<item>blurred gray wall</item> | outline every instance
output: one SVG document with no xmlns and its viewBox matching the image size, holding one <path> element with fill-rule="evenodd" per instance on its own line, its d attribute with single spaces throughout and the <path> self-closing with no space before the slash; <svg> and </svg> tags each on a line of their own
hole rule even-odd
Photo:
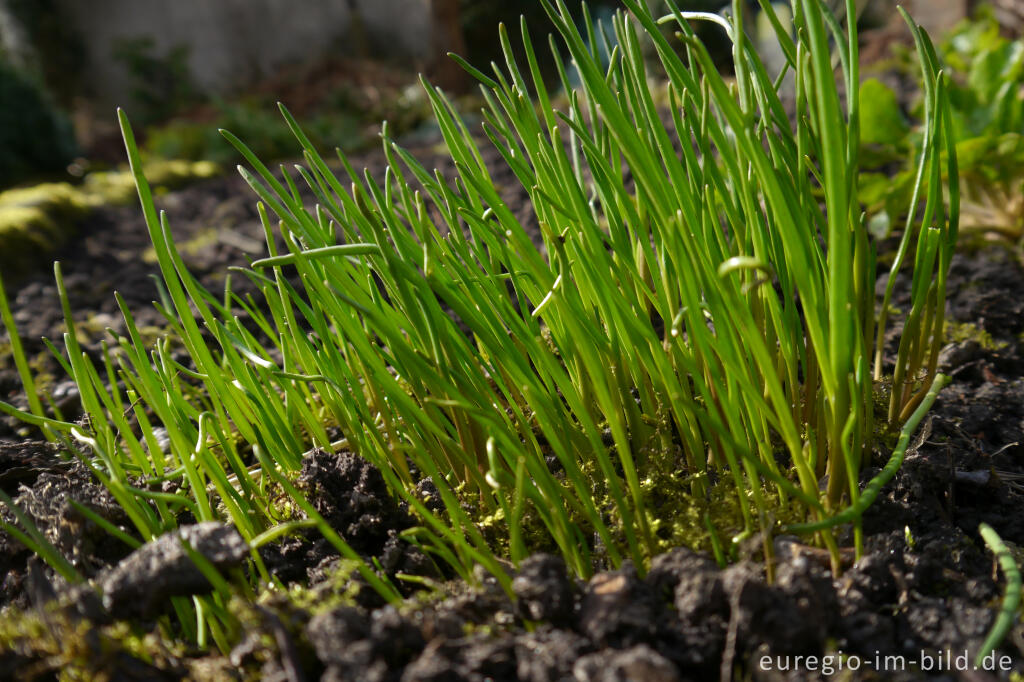
<svg viewBox="0 0 1024 682">
<path fill-rule="evenodd" d="M 250 83 L 282 64 L 300 62 L 331 52 L 349 54 L 368 50 L 381 57 L 424 57 L 430 49 L 430 19 L 428 0 L 57 0 L 59 11 L 83 41 L 87 63 L 83 82 L 92 97 L 105 104 L 121 105 L 128 100 L 130 85 L 125 65 L 113 56 L 113 47 L 125 39 L 152 38 L 154 55 L 163 55 L 180 46 L 187 47 L 189 72 L 195 86 L 209 94 L 224 94 Z"/>
<path fill-rule="evenodd" d="M 898 20 L 897 5 L 902 5 L 921 26 L 937 41 L 958 23 L 968 16 L 971 5 L 975 3 L 965 0 L 858 0 L 857 4 L 861 7 L 866 6 L 866 11 L 872 14 L 882 24 Z M 1015 2 L 1024 0 L 1012 0 Z"/>
</svg>

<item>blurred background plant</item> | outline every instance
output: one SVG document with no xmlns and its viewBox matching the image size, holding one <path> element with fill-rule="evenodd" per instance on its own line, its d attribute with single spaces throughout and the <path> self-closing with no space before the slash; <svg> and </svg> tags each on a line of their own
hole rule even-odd
<svg viewBox="0 0 1024 682">
<path fill-rule="evenodd" d="M 263 158 L 279 158 L 289 153 L 287 129 L 266 113 L 279 98 L 306 124 L 314 144 L 354 149 L 375 138 L 375 126 L 385 117 L 397 137 L 430 119 L 425 102 L 410 86 L 421 71 L 450 93 L 476 93 L 476 87 L 443 53 L 453 50 L 477 65 L 505 61 L 491 31 L 499 22 L 516 27 L 521 16 L 538 37 L 537 62 L 544 77 L 554 77 L 543 8 L 537 0 L 349 0 L 329 5 L 311 5 L 284 13 L 271 2 L 258 0 L 236 8 L 188 0 L 170 6 L 154 1 L 101 0 L 87 5 L 59 0 L 0 0 L 0 49 L 5 63 L 40 92 L 49 111 L 42 118 L 26 112 L 25 126 L 53 119 L 64 121 L 62 135 L 44 136 L 7 119 L 4 126 L 11 140 L 67 140 L 70 119 L 81 155 L 63 180 L 123 162 L 123 150 L 111 110 L 123 105 L 154 140 L 140 140 L 144 156 L 228 161 L 233 153 L 216 135 L 217 128 L 230 128 L 252 142 Z M 970 0 L 907 0 L 935 36 L 933 22 L 963 15 Z M 50 179 L 76 157 L 76 147 L 65 144 L 26 157 L 26 165 Z M 771 68 L 772 33 L 756 1 L 745 2 L 748 30 Z M 721 68 L 730 69 L 729 45 L 722 32 L 701 21 L 694 29 Z M 893 0 L 856 0 L 864 27 L 878 26 L 896 17 Z M 718 12 L 728 3 L 723 0 L 689 0 L 680 4 L 687 11 Z M 599 0 L 589 5 L 593 18 L 607 22 L 621 0 Z M 23 104 L 4 108 L 8 117 L 33 107 L 33 96 L 5 95 L 5 100 Z M 32 178 L 32 173 L 0 177 L 0 189 Z M 646 0 L 653 12 L 667 13 L 666 0 Z M 578 4 L 569 9 L 577 25 L 583 18 Z M 289 42 L 272 39 L 282 31 L 295 38 Z M 997 2 L 1001 19 L 1014 12 Z M 523 58 L 522 47 L 512 46 L 516 58 Z M 844 4 L 829 0 L 836 11 Z"/>
<path fill-rule="evenodd" d="M 1010 24 L 1012 8 L 1007 4 L 979 5 L 971 19 L 962 22 L 938 45 L 939 59 L 951 79 L 950 98 L 960 175 L 962 227 L 978 234 L 1018 241 L 1024 236 L 1024 39 L 1018 37 L 1024 17 Z M 923 106 L 913 87 L 896 90 L 888 83 L 872 77 L 861 84 L 861 99 L 864 103 L 862 137 L 867 162 L 862 166 L 861 199 L 873 215 L 872 224 L 876 235 L 885 235 L 901 219 L 899 206 L 904 205 L 913 188 L 914 174 L 911 163 L 921 144 L 921 131 L 910 128 L 905 115 L 918 116 Z M 877 72 L 913 73 L 911 52 L 896 48 L 894 56 L 878 65 Z"/>
<path fill-rule="evenodd" d="M 184 44 L 175 45 L 164 55 L 157 55 L 155 41 L 148 35 L 117 40 L 112 49 L 113 56 L 123 64 L 128 74 L 132 97 L 139 106 L 141 119 L 148 123 L 165 120 L 201 99 L 189 74 L 189 48 Z"/>
<path fill-rule="evenodd" d="M 279 143 L 285 127 L 246 110 L 265 111 L 274 104 L 268 93 L 289 94 L 304 102 L 289 101 L 323 144 L 348 146 L 389 111 L 399 112 L 395 130 L 418 123 L 424 116 L 405 118 L 404 93 L 419 71 L 433 71 L 437 49 L 430 35 L 463 35 L 456 11 L 456 27 L 431 27 L 434 9 L 447 3 L 427 0 L 352 0 L 346 3 L 312 4 L 297 8 L 261 0 L 238 6 L 192 0 L 171 4 L 151 1 L 106 0 L 85 4 L 53 0 L 0 0 L 0 62 L 3 66 L 4 151 L 18 152 L 16 141 L 56 144 L 77 138 L 79 148 L 67 145 L 26 155 L 18 173 L 0 173 L 0 189 L 39 177 L 71 181 L 91 169 L 103 169 L 123 162 L 123 151 L 113 110 L 122 105 L 161 140 L 147 152 L 159 156 L 184 154 L 206 159 L 226 154 L 206 153 L 218 127 L 228 126 L 270 141 L 261 151 L 271 159 L 286 153 Z M 42 127 L 53 120 L 63 121 L 60 134 L 46 134 Z M 362 76 L 380 77 L 383 64 L 391 73 L 375 81 Z M 316 99 L 303 95 L 304 88 L 316 92 Z M 365 98 L 353 90 L 370 91 Z M 181 142 L 170 141 L 180 132 Z M 83 158 L 70 164 L 80 151 Z M 58 177 L 71 164 L 70 172 Z"/>
<path fill-rule="evenodd" d="M 963 196 L 964 226 L 990 231 L 1016 240 L 1024 236 L 1024 39 L 1011 40 L 1003 35 L 995 13 L 984 7 L 972 21 L 963 23 L 943 44 L 943 56 L 957 79 L 950 93 L 954 111 L 954 125 L 958 139 L 957 150 L 960 161 Z"/>
</svg>

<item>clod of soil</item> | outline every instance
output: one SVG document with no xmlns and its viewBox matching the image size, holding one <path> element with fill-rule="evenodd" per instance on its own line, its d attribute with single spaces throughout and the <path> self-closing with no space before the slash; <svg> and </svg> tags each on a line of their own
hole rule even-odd
<svg viewBox="0 0 1024 682">
<path fill-rule="evenodd" d="M 130 552 L 130 548 L 85 517 L 71 504 L 72 500 L 119 528 L 131 527 L 128 516 L 108 491 L 96 482 L 87 467 L 78 460 L 61 460 L 47 443 L 38 441 L 24 441 L 3 446 L 3 455 L 8 466 L 0 475 L 6 491 L 7 485 L 17 483 L 19 489 L 12 499 L 43 533 L 47 540 L 57 548 L 82 575 L 92 577 L 104 568 L 118 562 Z M 5 573 L 0 598 L 26 607 L 26 595 L 22 590 L 29 553 L 8 535 L 0 531 L 0 569 Z M 12 522 L 16 519 L 5 507 L 2 511 L 5 521 Z"/>
<path fill-rule="evenodd" d="M 379 471 L 364 459 L 349 453 L 334 454 L 317 448 L 305 459 L 298 480 L 299 485 L 306 489 L 315 508 L 333 528 L 337 530 L 356 551 L 378 555 L 388 540 L 388 530 L 402 529 L 413 525 L 413 518 L 400 510 L 389 494 L 383 477 Z"/>
<path fill-rule="evenodd" d="M 8 443 L 0 442 L 0 490 L 10 495 L 15 495 L 20 486 L 31 487 L 42 473 L 49 471 L 54 472 L 65 471 L 71 467 L 70 462 L 60 459 L 56 450 L 44 441 L 26 441 L 19 443 Z"/>
<path fill-rule="evenodd" d="M 228 570 L 240 566 L 249 553 L 249 546 L 233 526 L 211 521 L 184 527 L 163 535 L 137 549 L 113 568 L 101 574 L 97 582 L 103 594 L 103 606 L 117 619 L 151 616 L 165 606 L 169 597 L 191 595 L 211 591 L 211 585 L 185 551 L 184 542 L 219 570 Z"/>
<path fill-rule="evenodd" d="M 512 588 L 517 598 L 516 607 L 516 614 L 525 620 L 546 621 L 558 624 L 565 624 L 571 619 L 573 612 L 573 587 L 568 578 L 565 562 L 561 557 L 543 554 L 539 554 L 522 561 L 519 572 L 512 582 Z"/>
<path fill-rule="evenodd" d="M 578 659 L 573 667 L 573 677 L 579 682 L 627 682 L 631 680 L 645 680 L 649 682 L 677 682 L 682 679 L 675 665 L 670 661 L 647 645 L 642 644 L 623 650 L 606 650 L 586 655 Z"/>
</svg>

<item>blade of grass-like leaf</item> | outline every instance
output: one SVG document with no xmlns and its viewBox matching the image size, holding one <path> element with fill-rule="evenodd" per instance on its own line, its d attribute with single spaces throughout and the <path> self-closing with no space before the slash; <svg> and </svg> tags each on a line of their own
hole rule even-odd
<svg viewBox="0 0 1024 682">
<path fill-rule="evenodd" d="M 809 533 L 855 521 L 860 518 L 865 510 L 874 502 L 881 490 L 895 475 L 901 466 L 912 436 L 942 389 L 951 379 L 945 375 L 938 374 L 933 381 L 926 397 L 902 427 L 899 438 L 889 460 L 881 472 L 871 479 L 862 491 L 857 503 L 825 519 L 815 522 L 789 525 L 784 528 L 784 532 Z"/>
<path fill-rule="evenodd" d="M 989 549 L 996 556 L 1007 583 L 1000 609 L 990 631 L 975 657 L 975 667 L 981 667 L 986 659 L 1004 639 L 1012 627 L 1018 616 L 1018 608 L 1021 602 L 1021 574 L 1013 555 L 993 528 L 983 522 L 979 527 L 979 532 Z"/>
<path fill-rule="evenodd" d="M 46 417 L 34 381 L 9 304 L 2 277 L 0 277 L 0 322 L 7 331 L 10 350 L 14 363 L 28 402 L 29 410 L 35 417 L 42 418 Z M 55 435 L 47 425 L 43 424 L 41 428 L 45 438 L 51 442 L 55 440 Z"/>
</svg>

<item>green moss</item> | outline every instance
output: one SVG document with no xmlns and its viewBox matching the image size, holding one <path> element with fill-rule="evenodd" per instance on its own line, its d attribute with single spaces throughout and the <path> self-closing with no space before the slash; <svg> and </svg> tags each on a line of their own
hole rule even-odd
<svg viewBox="0 0 1024 682">
<path fill-rule="evenodd" d="M 26 675 L 30 669 L 37 679 L 48 678 L 47 672 L 55 679 L 110 680 L 117 670 L 124 670 L 127 656 L 164 669 L 171 669 L 185 653 L 184 647 L 156 631 L 146 633 L 126 623 L 98 626 L 76 615 L 68 615 L 74 611 L 65 605 L 51 604 L 44 608 L 23 612 L 13 607 L 6 607 L 0 616 L 0 649 L 24 658 L 21 671 Z"/>
<path fill-rule="evenodd" d="M 0 193 L 0 209 L 11 209 L 19 207 L 28 208 L 37 208 L 45 211 L 54 218 L 69 217 L 76 217 L 88 210 L 93 203 L 89 196 L 65 182 L 56 183 L 45 183 L 23 188 L 11 189 Z"/>
<path fill-rule="evenodd" d="M 135 200 L 136 190 L 130 171 L 93 172 L 78 187 L 65 182 L 43 184 L 0 192 L 0 268 L 8 279 L 15 279 L 24 275 L 33 264 L 40 261 L 67 242 L 78 222 L 98 206 L 127 204 Z M 219 166 L 208 161 L 195 162 L 172 160 L 152 162 L 146 165 L 145 174 L 156 192 L 168 191 L 198 180 L 217 176 L 221 171 Z"/>
<path fill-rule="evenodd" d="M 222 172 L 219 165 L 211 161 L 160 160 L 147 163 L 145 171 L 151 184 L 168 189 L 174 189 L 197 180 L 215 177 Z"/>
<path fill-rule="evenodd" d="M 984 351 L 997 351 L 1007 347 L 1008 343 L 1004 341 L 996 341 L 989 332 L 976 326 L 974 323 L 968 323 L 946 322 L 945 335 L 950 342 L 957 343 L 963 343 L 969 341 L 976 341 Z"/>
<path fill-rule="evenodd" d="M 90 210 L 91 202 L 87 196 L 67 183 L 47 183 L 27 188 L 10 190 L 0 193 L 0 265 L 5 275 L 21 276 L 29 264 L 63 245 L 70 235 L 70 227 Z"/>
<path fill-rule="evenodd" d="M 258 597 L 257 604 L 272 605 L 281 602 L 283 596 L 290 607 L 308 611 L 311 616 L 343 606 L 355 606 L 357 597 L 363 586 L 358 579 L 352 579 L 357 573 L 357 562 L 342 559 L 325 580 L 312 587 L 296 583 L 290 584 L 284 593 L 278 590 L 266 589 Z M 245 608 L 245 602 L 239 602 L 239 608 Z"/>
<path fill-rule="evenodd" d="M 707 487 L 707 493 L 704 497 L 691 494 L 696 476 L 676 472 L 672 474 L 648 478 L 643 484 L 649 507 L 658 513 L 652 515 L 652 531 L 657 539 L 657 552 L 663 552 L 675 547 L 683 546 L 712 555 L 713 549 L 711 530 L 708 526 L 707 520 L 725 546 L 731 539 L 740 536 L 744 529 L 744 521 L 736 486 L 732 476 L 723 476 Z M 777 526 L 805 520 L 804 511 L 800 505 L 790 500 L 783 500 L 774 486 L 763 486 L 760 493 Z M 752 491 L 744 489 L 743 499 L 750 509 L 754 509 Z"/>
<path fill-rule="evenodd" d="M 5 209 L 0 215 L 0 237 L 3 241 L 5 250 L 13 249 L 18 247 L 44 249 L 52 245 L 59 236 L 59 231 L 55 222 L 45 211 L 37 207 L 23 206 L 14 206 Z"/>
<path fill-rule="evenodd" d="M 665 450 L 663 439 L 656 430 L 647 448 L 643 450 L 645 477 L 640 481 L 644 505 L 649 514 L 655 555 L 682 546 L 713 555 L 712 538 L 707 519 L 728 553 L 730 541 L 744 532 L 744 519 L 740 503 L 741 498 L 732 476 L 725 472 L 710 477 L 706 474 L 690 472 L 685 468 L 683 455 L 675 443 Z M 761 486 L 762 499 L 776 526 L 806 521 L 805 510 L 793 500 L 784 500 L 773 485 Z M 595 503 L 598 509 L 614 509 L 614 504 L 595 462 L 585 462 L 582 466 L 593 487 Z M 625 545 L 625 535 L 615 518 L 606 518 L 619 546 Z M 747 488 L 742 491 L 742 498 L 756 519 L 756 511 L 752 491 Z M 585 526 L 584 519 L 574 519 L 580 526 Z"/>
<path fill-rule="evenodd" d="M 156 192 L 173 190 L 195 181 L 217 176 L 221 173 L 221 167 L 211 161 L 188 161 L 177 159 L 175 160 L 158 160 L 147 163 L 144 170 L 147 179 Z M 126 170 L 92 173 L 84 180 L 83 189 L 92 195 L 101 198 L 101 203 L 116 204 L 127 203 L 135 199 L 136 189 L 132 175 Z"/>
</svg>

